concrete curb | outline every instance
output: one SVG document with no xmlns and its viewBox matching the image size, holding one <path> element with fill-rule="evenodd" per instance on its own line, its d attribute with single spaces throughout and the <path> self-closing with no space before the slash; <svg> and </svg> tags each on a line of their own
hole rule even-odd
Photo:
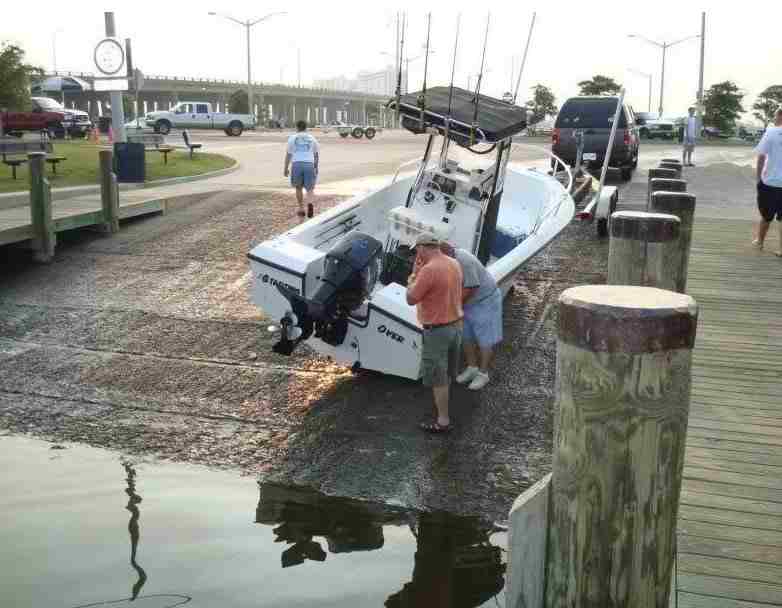
<svg viewBox="0 0 782 608">
<path fill-rule="evenodd" d="M 234 164 L 228 167 L 202 174 L 169 178 L 138 184 L 127 183 L 118 185 L 120 191 L 138 190 L 199 181 L 218 177 L 232 173 L 241 168 L 241 163 L 234 159 Z M 87 194 L 95 194 L 100 192 L 100 184 L 52 189 L 52 196 L 54 201 L 63 200 Z M 0 194 L 0 209 L 6 209 L 27 204 L 29 200 L 29 190 Z"/>
</svg>

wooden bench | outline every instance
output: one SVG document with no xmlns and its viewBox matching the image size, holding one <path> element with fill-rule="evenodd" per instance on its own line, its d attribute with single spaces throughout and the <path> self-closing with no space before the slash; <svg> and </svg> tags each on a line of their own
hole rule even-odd
<svg viewBox="0 0 782 608">
<path fill-rule="evenodd" d="M 182 133 L 185 144 L 188 148 L 190 153 L 190 157 L 192 160 L 194 150 L 202 148 L 203 143 L 193 143 L 190 138 L 188 130 L 183 130 Z"/>
<path fill-rule="evenodd" d="M 164 155 L 164 164 L 167 164 L 167 157 L 170 152 L 174 151 L 174 147 L 165 143 L 165 136 L 157 133 L 136 133 L 132 134 L 128 133 L 127 140 L 130 143 L 140 143 L 144 144 L 146 150 L 156 151 Z"/>
<path fill-rule="evenodd" d="M 17 179 L 17 168 L 22 165 L 28 162 L 27 154 L 31 152 L 36 152 L 40 151 L 50 154 L 54 153 L 52 143 L 44 139 L 38 140 L 21 140 L 14 138 L 13 142 L 9 137 L 0 139 L 0 156 L 2 156 L 2 163 L 11 167 L 13 180 Z M 53 170 L 57 163 L 66 160 L 65 157 L 53 157 L 58 161 L 51 163 Z"/>
</svg>

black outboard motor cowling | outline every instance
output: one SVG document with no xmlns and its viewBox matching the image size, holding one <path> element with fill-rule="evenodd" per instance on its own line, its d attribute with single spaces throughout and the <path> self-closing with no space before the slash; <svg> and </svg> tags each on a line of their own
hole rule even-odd
<svg viewBox="0 0 782 608">
<path fill-rule="evenodd" d="M 291 339 L 286 329 L 292 327 L 288 316 L 280 321 L 283 327 L 282 338 L 273 348 L 275 352 L 290 355 L 297 344 L 311 336 L 314 330 L 315 336 L 334 346 L 342 344 L 347 333 L 349 314 L 357 309 L 371 292 L 382 271 L 383 261 L 383 244 L 368 234 L 353 232 L 345 236 L 326 254 L 321 285 L 311 299 L 296 293 L 278 282 L 276 287 L 290 303 L 297 321 L 296 326 L 302 329 L 302 334 L 295 340 Z"/>
</svg>

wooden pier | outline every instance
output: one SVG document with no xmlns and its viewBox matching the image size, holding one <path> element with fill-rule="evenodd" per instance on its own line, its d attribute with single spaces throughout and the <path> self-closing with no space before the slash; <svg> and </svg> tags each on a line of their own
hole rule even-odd
<svg viewBox="0 0 782 608">
<path fill-rule="evenodd" d="M 782 604 L 782 260 L 771 253 L 780 248 L 776 222 L 771 228 L 763 253 L 751 247 L 751 240 L 757 216 L 751 179 L 737 169 L 726 168 L 725 181 L 738 180 L 722 191 L 698 170 L 690 171 L 688 190 L 698 196 L 688 277 L 687 292 L 695 298 L 701 311 L 694 355 L 692 392 L 678 530 L 678 555 L 671 606 L 682 608 L 766 608 Z M 621 209 L 644 209 L 645 191 L 634 188 L 619 201 Z"/>
</svg>

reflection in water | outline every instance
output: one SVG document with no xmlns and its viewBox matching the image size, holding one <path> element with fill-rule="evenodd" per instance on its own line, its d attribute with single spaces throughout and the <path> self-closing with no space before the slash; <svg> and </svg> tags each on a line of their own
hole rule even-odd
<svg viewBox="0 0 782 608">
<path fill-rule="evenodd" d="M 127 487 L 125 491 L 129 498 L 126 508 L 132 514 L 128 524 L 128 528 L 131 542 L 131 550 L 130 561 L 131 565 L 136 571 L 138 575 L 138 580 L 132 587 L 131 601 L 135 600 L 138 596 L 147 579 L 146 573 L 136 560 L 137 549 L 140 536 L 139 526 L 140 512 L 138 504 L 142 502 L 141 496 L 136 493 L 135 483 L 136 477 L 136 472 L 132 464 L 126 461 L 121 461 L 127 475 L 126 479 Z"/>
<path fill-rule="evenodd" d="M 409 526 L 417 542 L 412 578 L 386 600 L 385 607 L 393 608 L 470 608 L 482 605 L 503 590 L 505 566 L 502 562 L 501 549 L 490 543 L 489 536 L 493 530 L 491 525 L 476 518 L 465 518 L 442 513 L 417 513 L 385 505 L 328 497 L 308 489 L 261 483 L 260 497 L 256 512 L 256 523 L 274 525 L 275 541 L 291 545 L 281 553 L 282 568 L 298 565 L 307 560 L 322 562 L 328 557 L 326 551 L 313 537 L 325 537 L 329 554 L 359 551 L 369 551 L 382 548 L 384 543 L 383 525 Z"/>
</svg>

